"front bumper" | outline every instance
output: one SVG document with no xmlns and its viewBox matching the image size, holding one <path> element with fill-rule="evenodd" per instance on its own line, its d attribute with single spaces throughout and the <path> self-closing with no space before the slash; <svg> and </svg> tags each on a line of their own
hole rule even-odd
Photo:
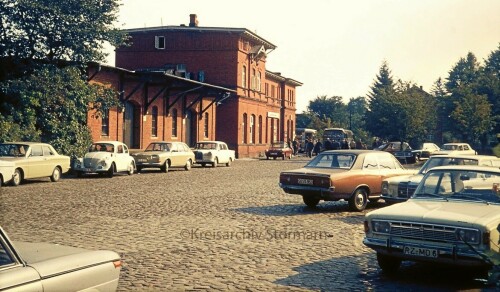
<svg viewBox="0 0 500 292">
<path fill-rule="evenodd" d="M 381 197 L 385 202 L 390 203 L 397 203 L 404 202 L 408 200 L 408 198 L 394 197 L 386 195 L 381 195 Z"/>
<path fill-rule="evenodd" d="M 453 244 L 442 245 L 433 243 L 412 243 L 390 238 L 385 239 L 365 237 L 363 241 L 364 244 L 379 253 L 395 257 L 405 260 L 425 262 L 433 262 L 447 264 L 464 267 L 492 267 L 483 258 L 474 251 L 465 245 Z M 420 256 L 416 256 L 405 254 L 403 250 L 405 247 L 424 248 L 437 250 L 438 255 L 436 258 Z M 479 252 L 483 252 L 480 249 Z"/>
</svg>

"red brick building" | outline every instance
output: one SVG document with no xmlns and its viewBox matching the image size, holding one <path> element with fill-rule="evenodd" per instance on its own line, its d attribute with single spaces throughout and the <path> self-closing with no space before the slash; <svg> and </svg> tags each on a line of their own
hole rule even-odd
<svg viewBox="0 0 500 292">
<path fill-rule="evenodd" d="M 295 128 L 296 87 L 303 84 L 293 79 L 284 77 L 280 74 L 266 70 L 266 57 L 276 46 L 247 29 L 239 28 L 199 27 L 196 15 L 190 15 L 190 26 L 166 26 L 125 30 L 131 37 L 131 46 L 116 48 L 116 67 L 139 72 L 164 72 L 220 87 L 220 89 L 231 89 L 235 91 L 230 98 L 219 98 L 215 104 L 219 104 L 211 115 L 215 124 L 211 131 L 215 133 L 215 139 L 225 141 L 231 148 L 236 150 L 238 157 L 256 157 L 262 154 L 272 141 L 286 141 L 293 139 Z M 185 140 L 189 143 L 196 142 L 192 140 Z M 165 139 L 171 138 L 165 134 Z M 147 144 L 144 140 L 141 144 Z"/>
</svg>

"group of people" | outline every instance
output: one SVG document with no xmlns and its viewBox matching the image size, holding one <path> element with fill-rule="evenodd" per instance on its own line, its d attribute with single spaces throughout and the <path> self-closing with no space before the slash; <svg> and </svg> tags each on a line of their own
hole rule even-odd
<svg viewBox="0 0 500 292">
<path fill-rule="evenodd" d="M 359 139 L 353 139 L 349 141 L 345 138 L 341 140 L 332 140 L 328 137 L 323 143 L 319 140 L 315 141 L 315 142 L 311 139 L 306 140 L 304 150 L 308 157 L 312 157 L 313 155 L 317 155 L 321 152 L 325 150 L 351 149 L 367 149 L 367 146 Z M 292 143 L 292 148 L 294 151 L 294 155 L 296 155 L 298 151 L 298 143 L 295 139 Z"/>
</svg>

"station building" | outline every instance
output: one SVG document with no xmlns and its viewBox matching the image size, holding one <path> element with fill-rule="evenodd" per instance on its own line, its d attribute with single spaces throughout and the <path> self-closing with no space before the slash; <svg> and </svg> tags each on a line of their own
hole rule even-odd
<svg viewBox="0 0 500 292">
<path fill-rule="evenodd" d="M 141 28 L 124 30 L 130 37 L 130 45 L 116 48 L 115 68 L 98 65 L 89 68 L 90 82 L 96 82 L 114 87 L 120 92 L 120 98 L 125 104 L 125 109 L 110 112 L 102 122 L 96 121 L 91 126 L 94 140 L 102 138 L 103 133 L 123 141 L 132 148 L 145 148 L 152 140 L 180 140 L 191 146 L 197 141 L 210 140 L 220 140 L 226 142 L 230 148 L 235 150 L 238 158 L 262 156 L 272 142 L 293 140 L 295 131 L 296 88 L 303 83 L 266 69 L 266 58 L 277 46 L 245 28 L 199 27 L 197 16 L 192 14 L 188 25 Z"/>
</svg>

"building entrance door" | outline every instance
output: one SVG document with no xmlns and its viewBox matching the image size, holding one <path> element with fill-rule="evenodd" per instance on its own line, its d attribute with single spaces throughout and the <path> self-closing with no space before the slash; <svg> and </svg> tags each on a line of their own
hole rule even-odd
<svg viewBox="0 0 500 292">
<path fill-rule="evenodd" d="M 139 136 L 139 125 L 140 121 L 138 117 L 138 109 L 132 102 L 128 101 L 125 104 L 125 108 L 123 126 L 123 142 L 130 148 L 140 148 L 138 136 Z"/>
</svg>

